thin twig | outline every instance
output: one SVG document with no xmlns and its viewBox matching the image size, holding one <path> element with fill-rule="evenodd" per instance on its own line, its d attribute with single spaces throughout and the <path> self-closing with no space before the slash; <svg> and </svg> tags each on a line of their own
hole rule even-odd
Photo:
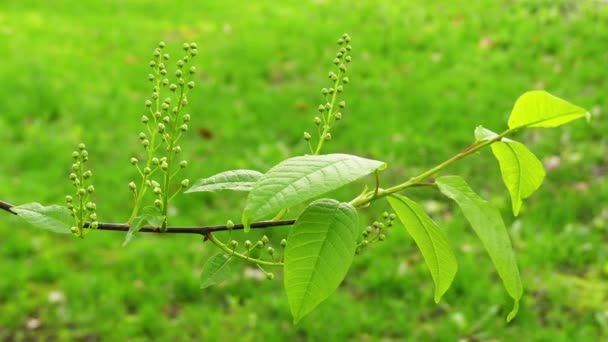
<svg viewBox="0 0 608 342">
<path fill-rule="evenodd" d="M 227 225 L 217 225 L 213 226 L 187 227 L 167 227 L 167 230 L 163 233 L 184 234 L 193 234 L 206 235 L 213 232 L 225 231 L 230 230 Z M 251 229 L 260 229 L 283 226 L 287 226 L 295 224 L 296 220 L 281 220 L 277 221 L 265 221 L 255 222 L 251 224 Z M 127 232 L 131 226 L 127 224 L 111 223 L 99 223 L 97 230 L 118 231 Z M 155 233 L 161 233 L 160 227 L 156 227 L 144 226 L 138 232 Z M 9 203 L 0 200 L 0 209 L 4 210 L 10 213 L 17 214 L 10 209 L 14 206 Z M 230 229 L 235 230 L 243 230 L 243 224 L 236 224 Z M 84 228 L 89 228 L 89 223 L 85 223 Z"/>
</svg>

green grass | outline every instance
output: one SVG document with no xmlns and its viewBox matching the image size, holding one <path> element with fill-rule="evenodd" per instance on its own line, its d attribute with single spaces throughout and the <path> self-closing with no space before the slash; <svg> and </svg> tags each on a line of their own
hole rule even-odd
<svg viewBox="0 0 608 342">
<path fill-rule="evenodd" d="M 559 129 L 530 131 L 517 137 L 542 158 L 557 156 L 562 163 L 548 174 L 544 186 L 525 206 L 519 219 L 511 219 L 509 199 L 492 156 L 487 150 L 455 165 L 446 172 L 464 175 L 475 189 L 501 208 L 513 239 L 525 287 L 520 315 L 509 325 L 504 320 L 512 305 L 482 248 L 452 204 L 426 189 L 408 193 L 431 208 L 438 223 L 445 228 L 460 261 L 456 282 L 439 305 L 433 304 L 433 284 L 416 247 L 400 226 L 385 241 L 358 258 L 340 290 L 297 326 L 292 326 L 280 272 L 275 281 L 249 279 L 243 267 L 224 285 L 200 291 L 198 277 L 205 259 L 216 250 L 196 237 L 139 235 L 126 249 L 120 247 L 124 234 L 99 231 L 79 240 L 39 232 L 6 213 L 0 218 L 0 339 L 113 340 L 434 340 L 507 340 L 594 341 L 608 338 L 608 191 L 606 67 L 608 6 L 599 1 L 454 1 L 450 2 L 346 1 L 224 1 L 220 2 L 108 1 L 13 1 L 0 4 L 0 138 L 3 161 L 0 165 L 0 199 L 18 204 L 27 202 L 60 203 L 71 188 L 68 179 L 71 151 L 81 140 L 88 144 L 97 192 L 98 216 L 106 222 L 125 222 L 130 211 L 129 181 L 136 179 L 128 158 L 141 153 L 137 141 L 144 101 L 150 92 L 147 63 L 158 40 L 165 40 L 173 57 L 185 40 L 198 42 L 199 85 L 190 98 L 193 129 L 182 146 L 191 166 L 185 172 L 192 181 L 226 169 L 249 168 L 264 171 L 286 157 L 306 153 L 301 132 L 313 129 L 312 121 L 339 36 L 346 31 L 352 36 L 354 49 L 345 116 L 325 152 L 346 152 L 388 161 L 384 182 L 391 185 L 448 158 L 469 144 L 476 124 L 501 131 L 517 95 L 539 86 L 595 113 L 592 125 L 580 122 Z M 238 222 L 244 197 L 237 194 L 206 195 L 194 194 L 178 198 L 173 224 L 219 224 L 231 219 Z M 387 207 L 381 203 L 364 213 L 371 221 Z M 357 186 L 338 192 L 339 199 L 349 199 L 361 190 Z M 268 233 L 277 244 L 285 230 L 277 228 Z M 213 132 L 210 140 L 198 135 L 198 128 Z M 37 329 L 27 328 L 34 318 L 41 323 Z"/>
</svg>

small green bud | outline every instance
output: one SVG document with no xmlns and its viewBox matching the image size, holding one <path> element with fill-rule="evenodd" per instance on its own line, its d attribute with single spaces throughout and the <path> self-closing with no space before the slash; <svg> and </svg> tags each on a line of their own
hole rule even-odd
<svg viewBox="0 0 608 342">
<path fill-rule="evenodd" d="M 149 74 L 148 76 L 148 80 L 151 81 L 152 81 L 156 78 L 155 77 L 153 74 Z"/>
<path fill-rule="evenodd" d="M 280 242 L 280 245 L 284 248 L 285 248 L 287 244 L 287 240 L 286 239 L 282 239 Z"/>
<path fill-rule="evenodd" d="M 170 118 L 169 116 L 165 116 L 164 118 L 163 116 L 163 121 L 165 124 L 169 124 L 170 122 Z"/>
<path fill-rule="evenodd" d="M 183 124 L 180 126 L 180 130 L 183 132 L 186 132 L 188 130 L 188 126 L 187 124 Z"/>
<path fill-rule="evenodd" d="M 92 221 L 96 221 L 97 219 L 97 214 L 95 213 L 93 213 L 89 215 L 89 219 Z"/>
<path fill-rule="evenodd" d="M 335 90 L 332 86 L 330 89 L 329 87 L 329 94 L 334 94 Z"/>
<path fill-rule="evenodd" d="M 80 153 L 78 151 L 74 151 L 72 154 L 72 156 L 74 159 L 78 159 L 80 157 Z"/>
<path fill-rule="evenodd" d="M 266 235 L 262 235 L 264 236 L 261 239 L 262 243 L 265 245 L 269 243 L 269 239 Z"/>
<path fill-rule="evenodd" d="M 95 221 L 94 221 L 88 226 L 92 229 L 97 229 L 99 225 L 99 222 Z"/>
<path fill-rule="evenodd" d="M 339 69 L 340 71 L 344 73 L 345 72 L 347 71 L 347 68 L 345 64 L 340 64 Z"/>
<path fill-rule="evenodd" d="M 189 71 L 191 75 L 196 73 L 196 68 L 195 66 L 191 66 L 189 70 Z"/>
<path fill-rule="evenodd" d="M 153 68 L 156 67 L 156 62 L 153 60 L 149 62 L 149 67 Z"/>
<path fill-rule="evenodd" d="M 190 43 L 190 48 L 193 49 L 197 49 L 197 43 L 193 42 Z"/>
<path fill-rule="evenodd" d="M 155 49 L 154 54 L 152 54 L 156 57 L 158 57 L 162 54 L 161 53 L 159 49 Z"/>
<path fill-rule="evenodd" d="M 153 159 L 152 157 L 152 164 L 155 166 L 159 165 L 160 162 L 158 158 L 154 157 Z"/>
<path fill-rule="evenodd" d="M 252 245 L 252 242 L 250 240 L 246 240 L 244 243 L 245 247 L 248 249 L 250 249 Z"/>
<path fill-rule="evenodd" d="M 149 167 L 145 167 L 143 171 L 144 174 L 147 175 L 151 173 L 151 169 Z"/>
<path fill-rule="evenodd" d="M 152 101 L 150 100 L 146 100 L 145 102 L 145 106 L 148 108 L 150 108 L 152 104 Z"/>
<path fill-rule="evenodd" d="M 132 165 L 136 165 L 138 163 L 138 159 L 133 157 L 133 158 L 130 159 L 131 166 Z"/>
<path fill-rule="evenodd" d="M 351 56 L 346 56 L 345 59 L 346 62 L 349 63 L 353 60 L 352 59 Z"/>
<path fill-rule="evenodd" d="M 78 233 L 78 228 L 74 226 L 70 228 L 71 233 L 76 234 Z"/>
<path fill-rule="evenodd" d="M 176 145 L 173 149 L 173 152 L 177 154 L 181 153 L 182 150 L 180 145 L 177 146 Z"/>
<path fill-rule="evenodd" d="M 328 89 L 326 88 L 322 88 L 321 90 L 321 94 L 324 95 L 324 96 L 328 94 Z"/>
<path fill-rule="evenodd" d="M 351 37 L 349 35 L 345 33 L 342 37 L 346 43 L 350 43 L 351 39 Z"/>
<path fill-rule="evenodd" d="M 267 249 L 267 253 L 272 256 L 272 254 L 273 256 L 275 251 L 273 247 L 268 247 Z"/>
<path fill-rule="evenodd" d="M 271 273 L 267 273 L 266 276 L 267 280 L 273 280 L 275 277 L 274 273 L 270 272 Z"/>
<path fill-rule="evenodd" d="M 328 101 L 325 105 L 325 109 L 328 111 L 330 111 L 332 108 L 332 106 Z"/>
<path fill-rule="evenodd" d="M 303 136 L 305 141 L 310 141 L 311 137 L 312 138 L 310 134 L 311 133 L 306 132 L 305 131 Z"/>
<path fill-rule="evenodd" d="M 68 195 L 65 197 L 66 204 L 67 203 L 72 203 L 73 201 L 73 200 L 72 196 Z"/>
<path fill-rule="evenodd" d="M 90 211 L 94 211 L 96 208 L 96 204 L 92 202 L 87 202 L 86 205 L 86 209 Z"/>
<path fill-rule="evenodd" d="M 189 122 L 191 119 L 191 115 L 189 114 L 185 114 L 183 117 L 183 121 L 185 122 Z"/>
<path fill-rule="evenodd" d="M 166 67 L 164 63 L 159 63 L 159 69 L 164 70 L 162 69 L 166 69 Z"/>
<path fill-rule="evenodd" d="M 162 201 L 160 199 L 156 199 L 154 202 L 154 205 L 159 208 L 162 207 Z"/>
<path fill-rule="evenodd" d="M 184 43 L 182 46 L 182 48 L 185 50 L 183 51 L 187 51 L 190 47 L 188 43 Z"/>
<path fill-rule="evenodd" d="M 88 159 L 89 154 L 87 150 L 82 150 L 81 153 L 81 155 L 83 159 L 83 161 L 87 161 Z"/>
<path fill-rule="evenodd" d="M 378 238 L 380 242 L 381 241 L 385 241 L 386 239 L 386 235 L 384 234 L 379 234 Z"/>
<path fill-rule="evenodd" d="M 145 115 L 142 115 L 141 120 L 142 123 L 147 124 L 149 122 L 149 118 Z"/>
<path fill-rule="evenodd" d="M 163 86 L 165 86 L 169 85 L 170 81 L 169 82 L 168 78 L 164 78 L 162 81 Z M 162 70 L 161 69 L 160 74 L 164 76 L 164 74 L 165 76 L 167 72 L 166 70 Z"/>
<path fill-rule="evenodd" d="M 190 89 L 193 89 L 195 86 L 195 82 L 193 81 L 189 81 L 188 84 L 187 84 Z"/>
<path fill-rule="evenodd" d="M 181 184 L 182 188 L 187 188 L 189 185 L 189 179 L 185 179 L 183 180 L 182 180 Z"/>
<path fill-rule="evenodd" d="M 156 92 L 155 91 L 152 95 L 152 99 L 153 99 L 155 100 L 159 98 L 159 94 Z"/>
<path fill-rule="evenodd" d="M 191 49 L 190 52 L 191 56 L 196 56 L 198 54 L 198 50 L 196 49 Z"/>
<path fill-rule="evenodd" d="M 92 176 L 92 172 L 89 170 L 85 171 L 83 174 L 83 178 L 86 179 L 90 178 Z"/>
<path fill-rule="evenodd" d="M 77 161 L 76 163 L 72 164 L 72 171 L 78 171 L 80 167 L 80 162 Z"/>
<path fill-rule="evenodd" d="M 328 132 L 325 136 L 325 138 L 324 136 L 325 141 L 330 141 L 332 138 L 331 133 Z"/>
<path fill-rule="evenodd" d="M 78 149 L 82 151 L 86 149 L 86 145 L 83 143 L 81 143 L 78 145 Z"/>
<path fill-rule="evenodd" d="M 367 247 L 369 243 L 369 241 L 365 239 L 366 240 L 363 240 L 361 244 L 363 247 Z"/>
<path fill-rule="evenodd" d="M 333 62 L 336 66 L 340 64 L 340 60 L 339 58 L 335 58 L 333 61 Z"/>
<path fill-rule="evenodd" d="M 178 80 L 178 84 L 181 86 L 185 85 L 185 80 L 183 78 L 179 78 Z"/>
<path fill-rule="evenodd" d="M 235 225 L 232 220 L 228 220 L 226 224 L 227 229 L 229 230 L 233 229 Z"/>
<path fill-rule="evenodd" d="M 339 50 L 339 52 L 343 53 L 343 54 L 347 52 L 347 49 L 345 47 L 341 47 Z"/>
<path fill-rule="evenodd" d="M 173 84 L 170 84 L 169 88 L 171 91 L 175 91 L 177 89 L 177 85 L 172 83 Z"/>
<path fill-rule="evenodd" d="M 339 85 L 337 88 L 337 92 L 340 93 L 342 93 L 344 88 L 343 89 L 343 85 Z"/>
<path fill-rule="evenodd" d="M 67 203 L 66 206 L 67 209 L 72 210 L 74 207 L 72 203 Z M 73 217 L 73 213 L 71 213 L 72 218 Z"/>
<path fill-rule="evenodd" d="M 345 108 L 346 106 L 346 102 L 344 101 L 340 101 L 339 103 L 339 107 L 341 108 Z"/>
<path fill-rule="evenodd" d="M 170 107 L 170 105 L 166 103 L 164 103 L 161 105 L 161 109 L 164 111 L 168 111 Z"/>
<path fill-rule="evenodd" d="M 181 59 L 176 62 L 177 67 L 181 69 L 182 67 L 183 69 L 184 64 L 185 64 L 183 60 L 181 60 Z"/>
<path fill-rule="evenodd" d="M 342 118 L 342 114 L 341 112 L 337 112 L 335 115 L 335 119 L 338 121 L 340 121 Z"/>
<path fill-rule="evenodd" d="M 185 160 L 182 160 L 180 163 L 180 168 L 186 168 L 188 164 L 189 163 Z"/>
<path fill-rule="evenodd" d="M 142 140 L 146 139 L 147 137 L 145 133 L 144 132 L 140 132 L 138 136 L 139 139 Z"/>
<path fill-rule="evenodd" d="M 94 193 L 95 189 L 96 188 L 92 185 L 89 185 L 87 188 L 87 192 L 90 194 Z"/>
<path fill-rule="evenodd" d="M 185 56 L 181 59 L 186 63 L 189 61 L 189 57 L 187 56 Z"/>
<path fill-rule="evenodd" d="M 352 50 L 352 46 L 351 45 L 347 45 L 346 48 L 347 51 L 351 51 Z"/>
<path fill-rule="evenodd" d="M 396 219 L 396 215 L 395 213 L 391 213 L 390 212 L 389 217 L 391 220 L 395 220 Z"/>
<path fill-rule="evenodd" d="M 317 116 L 314 119 L 314 123 L 317 127 L 318 126 L 321 124 L 321 118 Z"/>
<path fill-rule="evenodd" d="M 342 58 L 344 54 L 342 54 L 344 53 L 339 51 L 336 55 L 337 58 Z"/>
<path fill-rule="evenodd" d="M 187 106 L 188 105 L 188 101 L 186 97 L 184 96 L 182 100 L 182 104 L 183 106 Z"/>
<path fill-rule="evenodd" d="M 375 228 L 379 228 L 380 226 L 380 222 L 376 221 L 375 220 L 372 224 L 373 227 Z"/>
<path fill-rule="evenodd" d="M 234 240 L 231 240 L 229 244 L 232 249 L 236 249 L 238 246 L 238 241 Z"/>
<path fill-rule="evenodd" d="M 131 190 L 135 191 L 136 189 L 136 184 L 134 182 L 130 182 L 128 185 Z"/>
<path fill-rule="evenodd" d="M 154 113 L 154 117 L 157 119 L 160 119 L 162 115 L 163 114 L 159 111 L 158 111 Z"/>
<path fill-rule="evenodd" d="M 256 247 L 258 248 L 262 248 L 264 245 L 265 244 L 261 241 L 257 241 L 256 243 Z"/>
<path fill-rule="evenodd" d="M 145 182 L 145 186 L 148 187 L 152 187 L 152 182 L 150 180 L 146 180 Z"/>
<path fill-rule="evenodd" d="M 71 179 L 69 180 L 73 180 L 77 179 L 77 175 L 74 173 L 70 173 L 69 178 Z"/>
<path fill-rule="evenodd" d="M 165 42 L 164 41 L 160 41 L 158 45 L 159 48 L 162 49 L 166 46 Z"/>
<path fill-rule="evenodd" d="M 166 171 L 168 170 L 169 166 L 167 162 L 162 162 L 160 166 L 161 170 Z"/>
<path fill-rule="evenodd" d="M 175 116 L 178 112 L 178 107 L 173 107 L 172 110 L 172 112 Z"/>
<path fill-rule="evenodd" d="M 323 104 L 320 104 L 318 108 L 318 111 L 322 113 L 323 112 L 324 112 L 326 108 L 325 107 Z"/>
<path fill-rule="evenodd" d="M 76 187 L 80 186 L 80 182 L 81 183 L 79 179 L 75 179 L 74 178 L 73 183 Z"/>
<path fill-rule="evenodd" d="M 154 194 L 159 195 L 162 193 L 162 189 L 159 187 L 155 187 L 153 190 Z"/>
<path fill-rule="evenodd" d="M 170 59 L 170 58 L 169 54 L 164 54 L 163 57 L 164 60 L 166 61 Z"/>
<path fill-rule="evenodd" d="M 341 38 L 340 39 L 339 38 L 337 42 L 339 45 L 343 45 L 345 41 L 343 41 L 345 40 Z"/>
<path fill-rule="evenodd" d="M 382 218 L 386 220 L 387 219 L 389 218 L 389 213 L 385 211 L 385 212 L 382 213 Z"/>
<path fill-rule="evenodd" d="M 158 132 L 160 133 L 164 133 L 165 129 L 165 125 L 163 123 L 159 123 L 158 126 Z"/>
</svg>

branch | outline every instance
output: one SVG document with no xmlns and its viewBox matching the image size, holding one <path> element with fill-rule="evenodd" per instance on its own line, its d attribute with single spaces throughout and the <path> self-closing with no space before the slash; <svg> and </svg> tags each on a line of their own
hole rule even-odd
<svg viewBox="0 0 608 342">
<path fill-rule="evenodd" d="M 206 236 L 210 233 L 231 230 L 243 230 L 243 224 L 235 224 L 233 228 L 229 229 L 227 225 L 204 226 L 198 227 L 167 227 L 167 230 L 163 233 L 184 234 L 197 234 Z M 251 224 L 251 229 L 261 229 L 282 226 L 286 226 L 293 225 L 297 220 L 280 220 L 278 221 L 264 221 L 256 222 Z M 99 223 L 97 230 L 118 231 L 127 232 L 131 226 L 127 224 L 109 223 Z M 147 226 L 141 228 L 138 232 L 157 233 L 161 233 L 161 228 Z M 14 205 L 0 200 L 0 209 L 16 215 L 11 209 Z M 89 229 L 89 224 L 85 223 L 84 227 Z"/>
</svg>

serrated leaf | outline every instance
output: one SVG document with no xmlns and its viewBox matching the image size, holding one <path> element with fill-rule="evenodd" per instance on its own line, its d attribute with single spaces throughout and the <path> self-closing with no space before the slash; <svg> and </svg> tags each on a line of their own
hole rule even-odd
<svg viewBox="0 0 608 342">
<path fill-rule="evenodd" d="M 445 235 L 433 221 L 424 211 L 419 204 L 401 195 L 391 195 L 388 199 L 391 206 L 408 232 L 415 242 L 422 254 L 435 284 L 435 292 L 434 299 L 437 304 L 443 295 L 450 287 L 458 268 L 456 259 L 448 241 Z"/>
<path fill-rule="evenodd" d="M 208 259 L 203 267 L 201 274 L 201 283 L 200 288 L 203 289 L 213 285 L 218 284 L 222 282 L 227 279 L 230 275 L 230 268 L 229 264 L 231 260 L 231 257 L 222 253 L 219 253 L 214 255 Z"/>
<path fill-rule="evenodd" d="M 523 291 L 519 272 L 511 242 L 506 228 L 498 209 L 477 195 L 461 177 L 455 176 L 437 177 L 436 183 L 442 193 L 456 202 L 459 206 L 488 253 L 508 293 L 514 300 L 514 307 L 507 318 L 508 321 L 512 320 L 518 312 L 519 304 Z"/>
<path fill-rule="evenodd" d="M 242 191 L 250 191 L 255 183 L 263 174 L 257 171 L 251 170 L 231 170 L 216 174 L 210 177 L 198 180 L 192 187 L 185 191 L 185 193 L 200 192 L 214 192 L 223 190 Z"/>
<path fill-rule="evenodd" d="M 530 151 L 521 143 L 511 140 L 505 140 L 493 143 L 491 147 L 494 155 L 498 161 L 504 183 L 509 191 L 512 203 L 512 209 L 514 216 L 518 215 L 524 199 L 530 197 L 541 185 L 545 176 L 545 171 L 542 162 Z"/>
<path fill-rule="evenodd" d="M 586 117 L 588 114 L 585 109 L 572 104 L 545 91 L 539 90 L 526 92 L 517 99 L 508 121 L 508 125 L 510 129 L 525 127 L 556 127 L 580 118 Z"/>
<path fill-rule="evenodd" d="M 165 220 L 165 216 L 161 212 L 159 208 L 152 206 L 147 206 L 142 209 L 142 214 L 134 218 L 133 222 L 131 222 L 129 229 L 125 237 L 125 239 L 122 245 L 124 248 L 134 238 L 136 233 L 143 227 L 146 225 L 149 225 L 155 227 L 160 227 Z"/>
<path fill-rule="evenodd" d="M 242 220 L 247 232 L 250 221 L 266 218 L 281 210 L 320 196 L 361 178 L 385 166 L 383 162 L 346 154 L 329 154 L 327 155 L 311 155 L 295 157 L 285 160 L 272 168 L 259 179 L 248 196 Z"/>
<path fill-rule="evenodd" d="M 45 206 L 34 202 L 12 207 L 11 206 L 11 211 L 15 212 L 18 216 L 22 218 L 35 227 L 51 231 L 56 233 L 67 234 L 71 233 L 71 229 L 70 229 L 74 222 L 70 210 L 63 206 L 55 205 Z"/>
<path fill-rule="evenodd" d="M 343 280 L 354 258 L 358 233 L 358 217 L 355 208 L 347 203 L 341 203 L 332 199 L 321 199 L 311 203 L 302 213 L 292 228 L 288 237 L 288 242 L 285 250 L 284 285 L 295 324 L 332 294 Z"/>
</svg>

